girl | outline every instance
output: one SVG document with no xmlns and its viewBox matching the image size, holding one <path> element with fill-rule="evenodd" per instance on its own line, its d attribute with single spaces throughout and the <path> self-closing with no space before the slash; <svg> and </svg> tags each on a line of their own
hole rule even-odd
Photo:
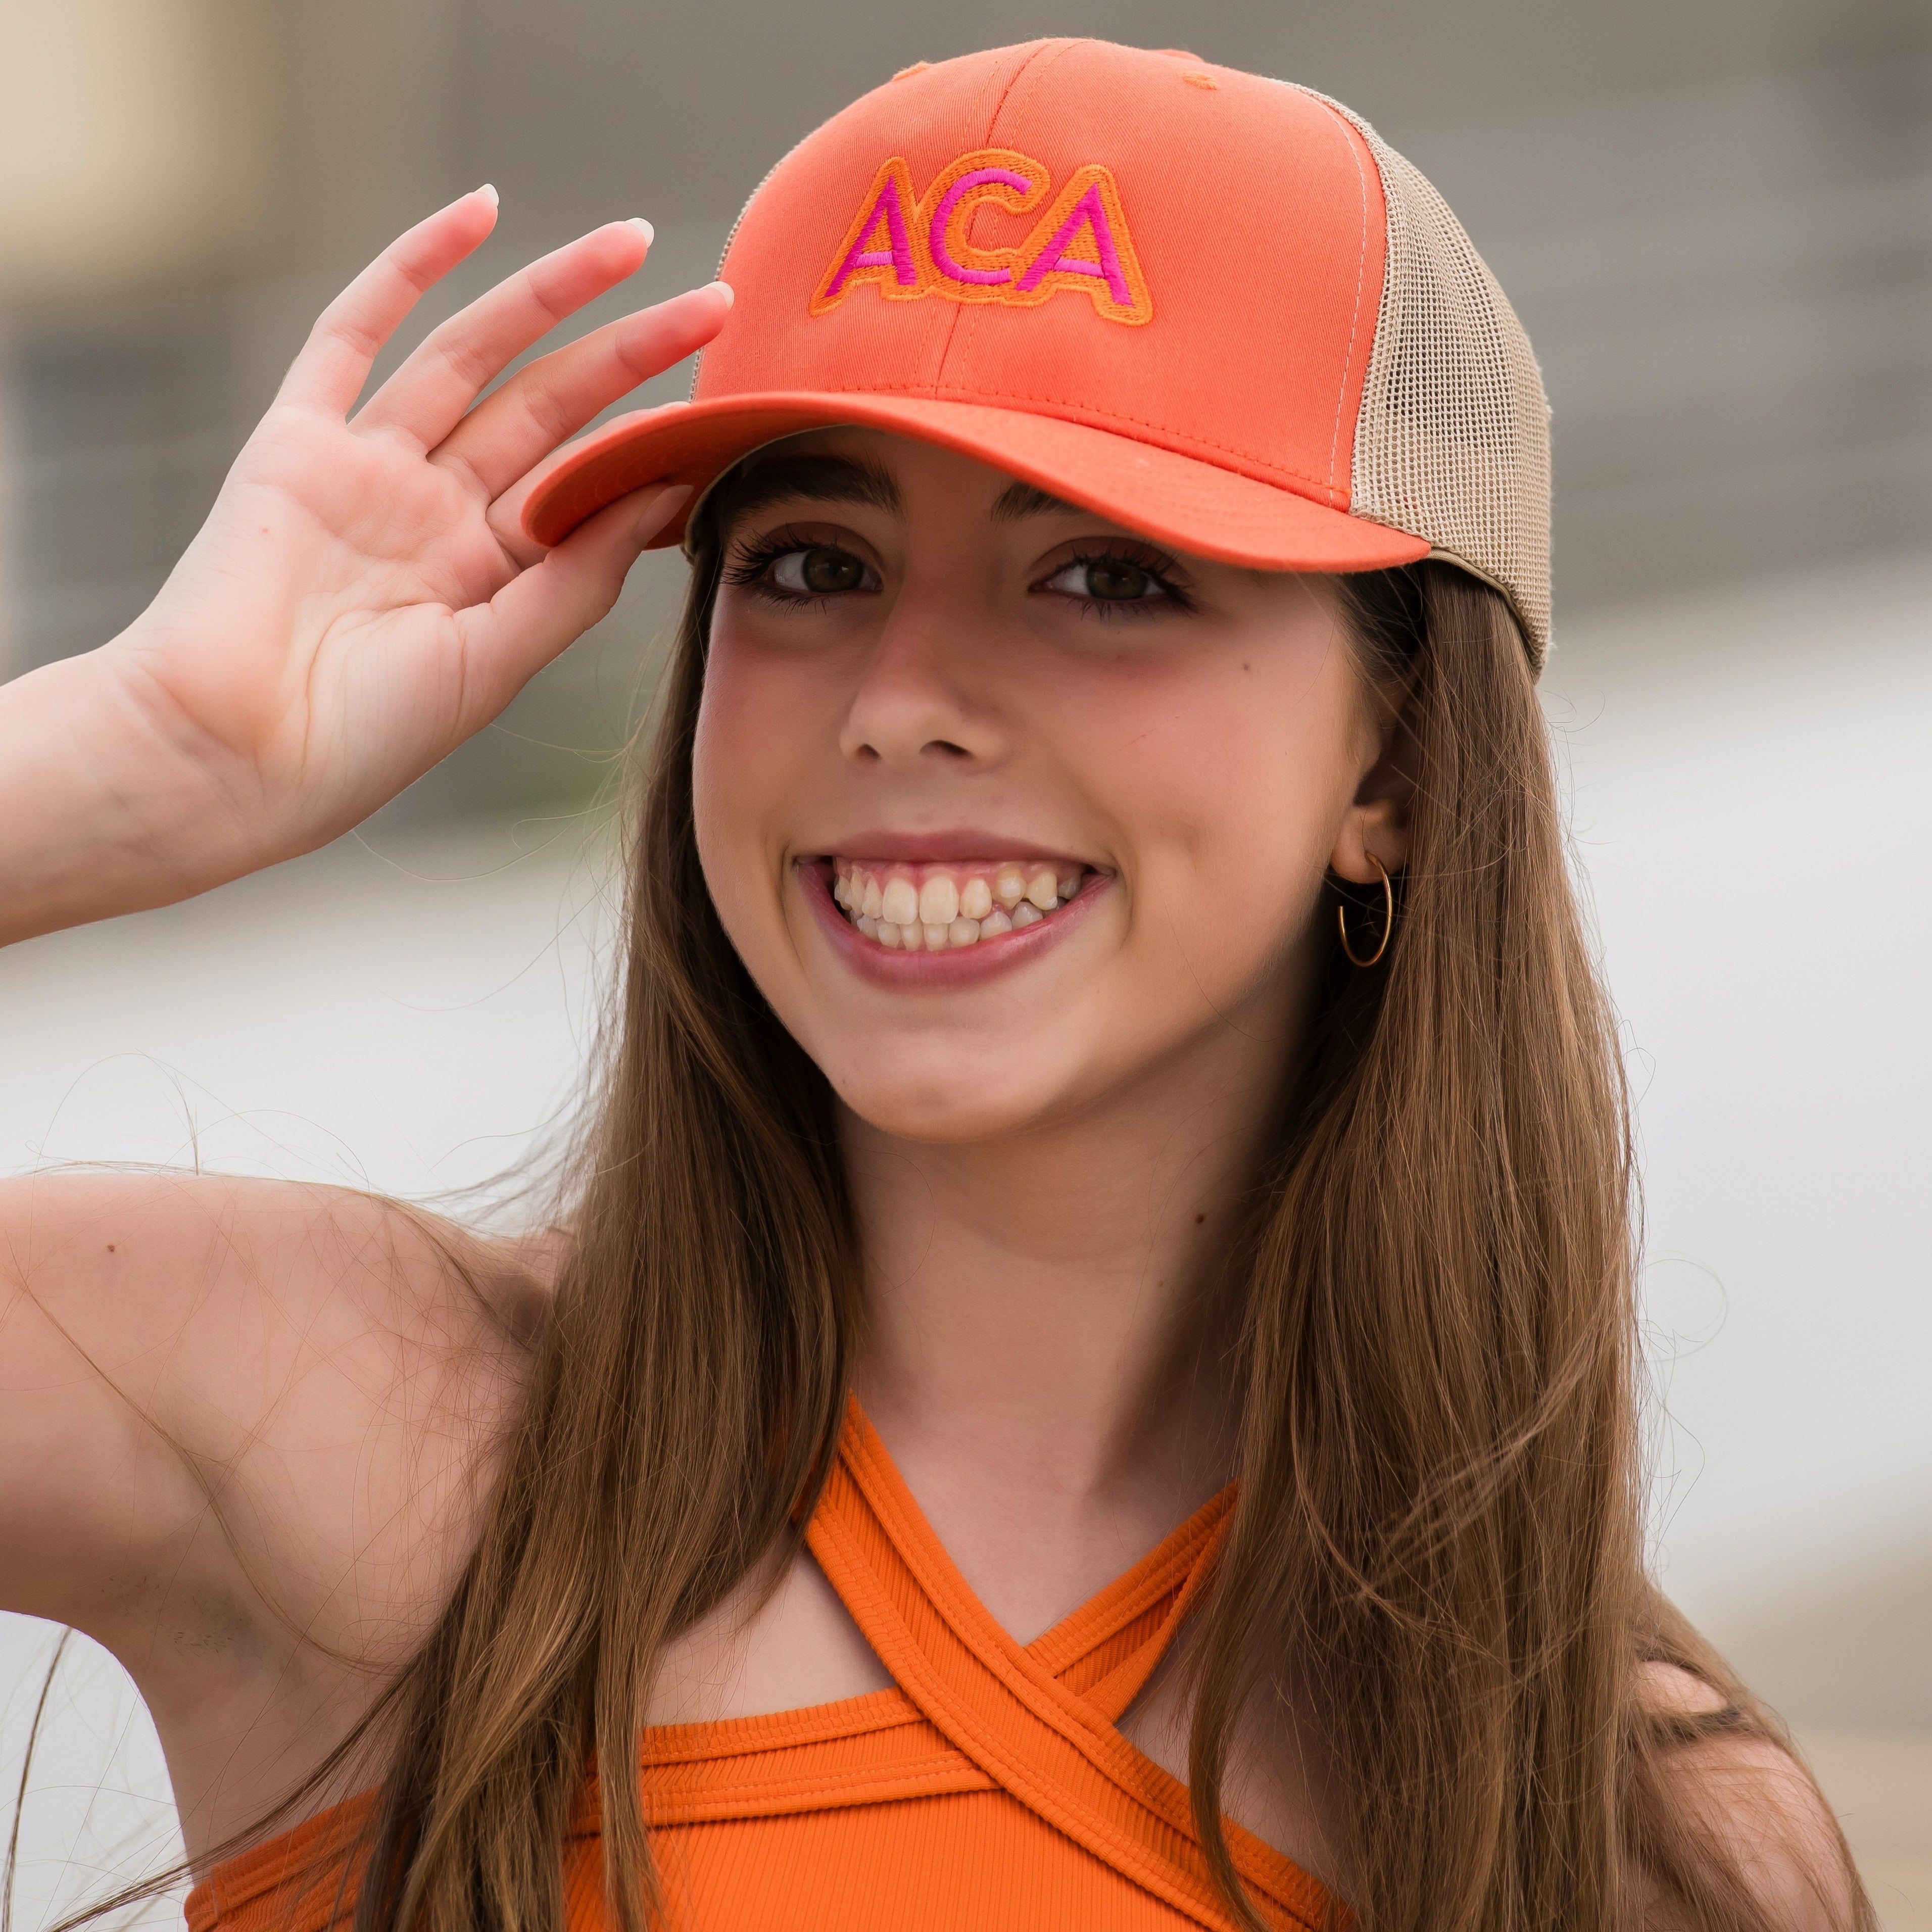
<svg viewBox="0 0 1932 1932">
<path fill-rule="evenodd" d="M 1051 41 L 908 71 L 810 136 L 753 197 L 716 284 L 596 332 L 474 400 L 511 357 L 641 262 L 648 229 L 619 223 L 534 266 L 437 330 L 352 418 L 372 357 L 418 298 L 489 232 L 495 197 L 479 190 L 403 238 L 325 314 L 189 554 L 130 632 L 0 692 L 8 937 L 174 901 L 338 836 L 474 731 L 608 607 L 640 548 L 682 538 L 693 575 L 632 844 L 628 958 L 604 1078 L 566 1210 L 527 1240 L 490 1243 L 389 1201 L 208 1177 L 46 1174 L 8 1185 L 0 1523 L 7 1606 L 85 1629 L 123 1658 L 155 1714 L 196 1874 L 195 1932 L 430 1927 L 1368 1927 L 1419 1932 L 1869 1924 L 1834 1825 L 1773 1723 L 1645 1582 L 1637 1520 L 1628 1141 L 1612 1031 L 1566 879 L 1534 679 L 1547 634 L 1547 460 L 1541 387 L 1515 318 L 1438 197 L 1363 124 L 1316 95 L 1172 54 Z M 564 440 L 639 380 L 709 343 L 693 402 Z"/>
</svg>

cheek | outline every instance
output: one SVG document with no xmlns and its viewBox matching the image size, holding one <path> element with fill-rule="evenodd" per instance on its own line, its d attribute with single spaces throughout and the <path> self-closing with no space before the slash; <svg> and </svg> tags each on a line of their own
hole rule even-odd
<svg viewBox="0 0 1932 1932">
<path fill-rule="evenodd" d="M 1202 934 L 1236 970 L 1251 970 L 1304 922 L 1316 900 L 1354 782 L 1351 752 L 1356 695 L 1352 669 L 1330 650 L 1242 655 L 1208 652 L 1150 677 L 1096 689 L 1081 732 L 1088 786 L 1108 802 L 1132 865 L 1136 914 Z"/>
<path fill-rule="evenodd" d="M 755 777 L 761 754 L 766 763 L 784 742 L 771 736 L 771 718 L 784 707 L 788 695 L 780 668 L 769 662 L 769 656 L 736 644 L 722 628 L 711 645 L 705 668 L 694 746 L 695 764 L 707 784 L 732 791 Z"/>
<path fill-rule="evenodd" d="M 788 806 L 795 803 L 806 783 L 811 752 L 819 740 L 807 708 L 824 697 L 811 688 L 812 680 L 721 635 L 712 640 L 693 744 L 692 784 L 694 823 L 700 860 L 716 904 L 742 952 L 748 943 L 741 926 L 758 904 L 772 899 Z"/>
</svg>

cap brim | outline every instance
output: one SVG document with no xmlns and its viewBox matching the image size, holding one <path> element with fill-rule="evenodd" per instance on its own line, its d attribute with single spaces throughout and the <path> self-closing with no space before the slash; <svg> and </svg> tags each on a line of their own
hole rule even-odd
<svg viewBox="0 0 1932 1932">
<path fill-rule="evenodd" d="M 779 392 L 730 397 L 621 417 L 569 448 L 532 491 L 524 508 L 524 529 L 540 544 L 554 546 L 587 518 L 628 492 L 656 482 L 688 484 L 697 496 L 732 464 L 768 442 L 808 428 L 853 424 L 893 432 L 956 451 L 1150 537 L 1196 555 L 1251 568 L 1333 572 L 1376 570 L 1416 562 L 1430 553 L 1427 542 L 1210 462 L 1088 425 L 1003 407 L 867 393 Z M 689 506 L 654 538 L 654 548 L 681 542 Z"/>
</svg>

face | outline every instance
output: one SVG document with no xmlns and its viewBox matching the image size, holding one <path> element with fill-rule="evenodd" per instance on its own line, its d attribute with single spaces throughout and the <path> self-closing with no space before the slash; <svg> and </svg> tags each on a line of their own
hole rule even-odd
<svg viewBox="0 0 1932 1932">
<path fill-rule="evenodd" d="M 1400 802 L 1387 773 L 1390 706 L 1366 685 L 1324 579 L 1250 571 L 1176 554 L 957 454 L 880 433 L 842 429 L 788 443 L 755 468 L 730 518 L 695 748 L 694 803 L 704 874 L 727 932 L 777 1014 L 855 1114 L 886 1133 L 953 1142 L 1024 1132 L 1202 1070 L 1288 1064 L 1335 928 L 1326 871 L 1368 882 L 1402 856 Z"/>
</svg>

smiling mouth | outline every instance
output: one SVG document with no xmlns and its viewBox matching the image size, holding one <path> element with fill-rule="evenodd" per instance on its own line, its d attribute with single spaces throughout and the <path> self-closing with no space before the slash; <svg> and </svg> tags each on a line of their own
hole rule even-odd
<svg viewBox="0 0 1932 1932">
<path fill-rule="evenodd" d="M 834 857 L 831 890 L 832 902 L 856 932 L 884 950 L 937 952 L 970 948 L 1037 925 L 1064 907 L 1094 875 L 1090 868 L 1070 861 L 999 860 L 959 864 L 885 862 Z"/>
</svg>

